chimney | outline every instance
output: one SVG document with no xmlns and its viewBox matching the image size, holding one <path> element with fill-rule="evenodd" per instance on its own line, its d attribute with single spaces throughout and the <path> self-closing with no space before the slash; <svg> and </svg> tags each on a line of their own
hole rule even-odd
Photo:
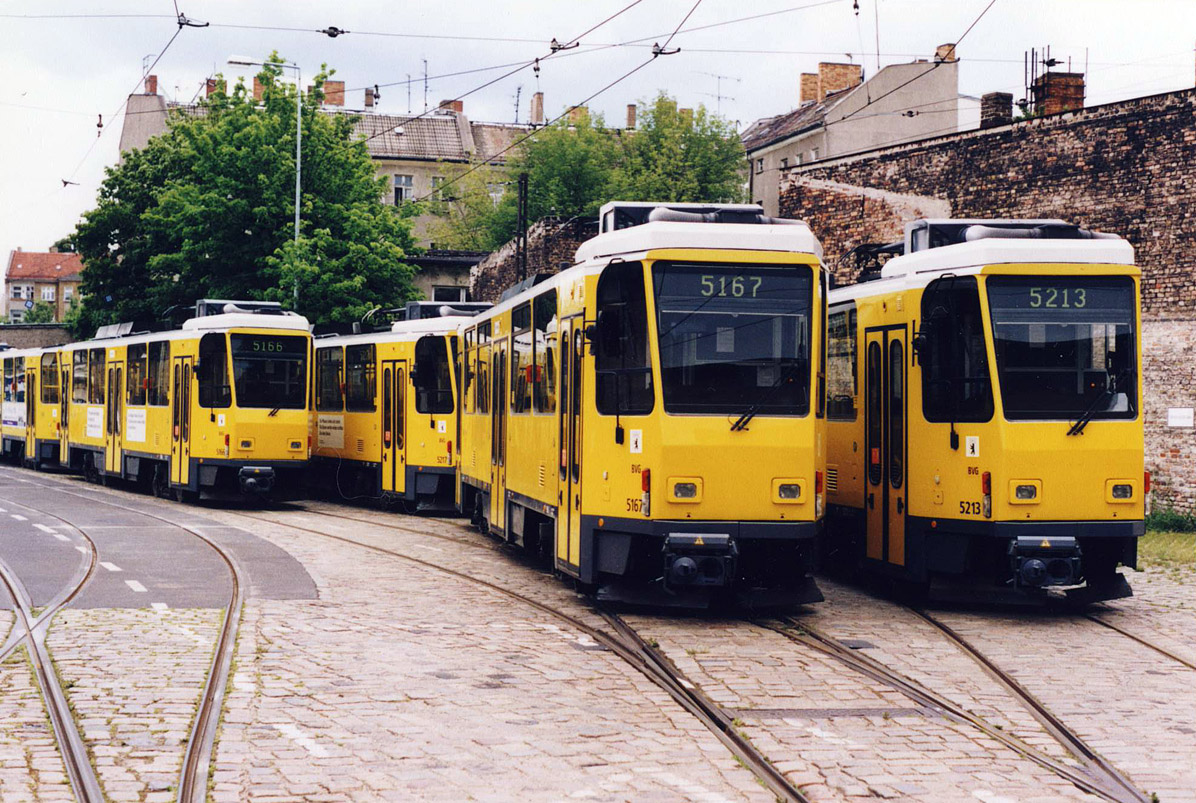
<svg viewBox="0 0 1196 803">
<path fill-rule="evenodd" d="M 255 76 L 253 80 L 253 95 L 255 102 L 260 102 L 262 99 L 264 90 L 264 86 L 259 77 Z"/>
<path fill-rule="evenodd" d="M 544 121 L 544 97 L 543 92 L 536 92 L 532 97 L 531 102 L 530 121 L 532 125 L 543 125 Z"/>
<path fill-rule="evenodd" d="M 144 95 L 157 95 L 157 75 L 149 75 L 145 77 L 144 84 Z"/>
<path fill-rule="evenodd" d="M 326 80 L 323 85 L 324 101 L 324 105 L 342 107 L 344 106 L 344 97 L 345 85 L 343 81 Z"/>
<path fill-rule="evenodd" d="M 209 97 L 218 91 L 224 91 L 225 89 L 224 82 L 213 78 L 207 78 L 205 86 L 205 96 Z"/>
<path fill-rule="evenodd" d="M 1012 124 L 1012 106 L 1013 98 L 1012 94 L 1003 92 L 991 92 L 982 96 L 980 107 L 980 130 Z"/>
<path fill-rule="evenodd" d="M 458 100 L 449 99 L 441 101 L 438 108 L 442 111 L 451 111 L 459 114 L 463 113 L 463 101 L 458 99 Z"/>
<path fill-rule="evenodd" d="M 817 100 L 821 100 L 830 94 L 856 86 L 862 82 L 862 65 L 843 63 L 819 63 L 818 86 Z"/>
<path fill-rule="evenodd" d="M 813 73 L 802 73 L 800 76 L 800 103 L 819 100 L 818 93 L 818 75 Z"/>
<path fill-rule="evenodd" d="M 693 112 L 692 108 L 681 108 L 677 111 L 683 122 L 687 125 L 691 125 L 693 120 Z"/>
<path fill-rule="evenodd" d="M 953 62 L 958 60 L 955 52 L 955 43 L 942 44 L 936 49 L 934 61 L 937 63 L 942 62 Z"/>
<path fill-rule="evenodd" d="M 364 109 L 372 109 L 374 105 L 374 96 L 372 88 L 366 88 L 364 92 Z"/>
<path fill-rule="evenodd" d="M 585 106 L 572 106 L 568 112 L 568 120 L 571 125 L 576 125 L 581 123 L 588 114 L 588 108 Z"/>
<path fill-rule="evenodd" d="M 626 129 L 633 130 L 636 128 L 637 116 L 637 104 L 628 104 L 626 108 Z"/>
<path fill-rule="evenodd" d="M 1082 109 L 1084 105 L 1085 93 L 1085 77 L 1083 73 L 1049 72 L 1037 77 L 1031 88 L 1035 112 L 1047 115 Z"/>
</svg>

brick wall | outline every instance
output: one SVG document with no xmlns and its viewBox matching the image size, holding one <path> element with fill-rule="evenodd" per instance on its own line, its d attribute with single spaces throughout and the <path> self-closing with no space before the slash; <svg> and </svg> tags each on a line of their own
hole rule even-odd
<svg viewBox="0 0 1196 803">
<path fill-rule="evenodd" d="M 0 326 L 0 343 L 6 343 L 14 349 L 31 348 L 37 348 L 60 345 L 74 341 L 64 326 L 57 324 L 5 324 Z"/>
<path fill-rule="evenodd" d="M 841 281 L 853 275 L 852 266 L 835 264 L 841 255 L 863 242 L 898 238 L 903 222 L 921 217 L 1055 217 L 1126 237 L 1134 246 L 1143 277 L 1145 420 L 1147 432 L 1147 468 L 1154 472 L 1159 488 L 1154 501 L 1183 510 L 1196 512 L 1196 432 L 1166 427 L 1167 407 L 1196 407 L 1196 367 L 1190 354 L 1196 342 L 1196 216 L 1190 212 L 1196 202 L 1196 91 L 1185 90 L 1036 119 L 1001 127 L 945 136 L 789 169 L 781 182 L 780 215 L 805 219 L 824 244 L 826 260 Z"/>
<path fill-rule="evenodd" d="M 527 276 L 559 272 L 561 265 L 572 266 L 577 246 L 596 235 L 596 220 L 572 220 L 563 222 L 549 218 L 533 225 L 528 230 Z M 473 300 L 497 302 L 504 290 L 519 281 L 519 268 L 516 253 L 515 241 L 511 241 L 472 268 L 470 274 L 470 296 Z"/>
</svg>

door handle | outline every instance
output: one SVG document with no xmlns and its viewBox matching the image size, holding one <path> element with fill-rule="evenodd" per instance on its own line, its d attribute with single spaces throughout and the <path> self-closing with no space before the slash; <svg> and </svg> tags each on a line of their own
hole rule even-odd
<svg viewBox="0 0 1196 803">
<path fill-rule="evenodd" d="M 867 504 L 869 509 L 874 509 L 874 494 L 870 492 L 867 496 Z"/>
<path fill-rule="evenodd" d="M 903 498 L 898 496 L 896 509 L 898 514 L 903 514 L 904 510 Z"/>
</svg>

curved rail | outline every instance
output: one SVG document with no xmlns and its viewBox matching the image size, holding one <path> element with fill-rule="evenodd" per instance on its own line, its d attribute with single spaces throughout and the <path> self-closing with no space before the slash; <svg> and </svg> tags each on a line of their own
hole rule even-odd
<svg viewBox="0 0 1196 803">
<path fill-rule="evenodd" d="M 98 558 L 94 542 L 83 531 L 56 515 L 45 513 L 77 531 L 90 547 L 83 573 L 56 596 L 39 616 L 33 616 L 31 602 L 20 581 L 7 565 L 0 560 L 0 581 L 14 601 L 14 610 L 25 632 L 14 639 L 10 636 L 3 651 L 5 656 L 22 643 L 27 643 L 29 654 L 61 754 L 66 772 L 77 799 L 83 803 L 102 803 L 103 794 L 85 745 L 76 724 L 65 693 L 54 670 L 45 642 L 45 634 L 52 617 L 65 605 L 75 598 L 93 575 Z M 46 513 L 26 504 L 10 502 L 31 511 Z M 14 635 L 18 627 L 14 624 Z"/>
<path fill-rule="evenodd" d="M 1085 614 L 1086 618 L 1094 622 L 1112 630 L 1192 670 L 1196 670 L 1196 663 L 1173 652 L 1153 642 L 1146 638 L 1093 614 Z"/>
<path fill-rule="evenodd" d="M 391 556 L 481 586 L 532 607 L 567 624 L 613 652 L 664 690 L 674 701 L 702 723 L 780 800 L 803 803 L 807 800 L 798 788 L 792 784 L 749 742 L 738 733 L 729 717 L 703 694 L 674 667 L 644 642 L 616 615 L 604 610 L 596 610 L 617 632 L 613 635 L 594 627 L 571 615 L 515 591 L 481 578 L 387 548 L 297 525 L 236 511 L 235 515 L 316 535 Z M 353 519 L 322 512 L 325 516 Z"/>
</svg>

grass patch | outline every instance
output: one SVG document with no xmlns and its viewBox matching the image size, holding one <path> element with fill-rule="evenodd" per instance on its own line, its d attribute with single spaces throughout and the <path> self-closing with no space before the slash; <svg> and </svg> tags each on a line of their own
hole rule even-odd
<svg viewBox="0 0 1196 803">
<path fill-rule="evenodd" d="M 1138 543 L 1138 555 L 1142 565 L 1161 567 L 1196 567 L 1196 532 L 1182 532 L 1155 530 L 1149 530 Z"/>
<path fill-rule="evenodd" d="M 1153 510 L 1146 518 L 1145 523 L 1147 531 L 1156 531 L 1164 533 L 1196 533 L 1196 515 L 1187 514 L 1164 508 Z"/>
</svg>

